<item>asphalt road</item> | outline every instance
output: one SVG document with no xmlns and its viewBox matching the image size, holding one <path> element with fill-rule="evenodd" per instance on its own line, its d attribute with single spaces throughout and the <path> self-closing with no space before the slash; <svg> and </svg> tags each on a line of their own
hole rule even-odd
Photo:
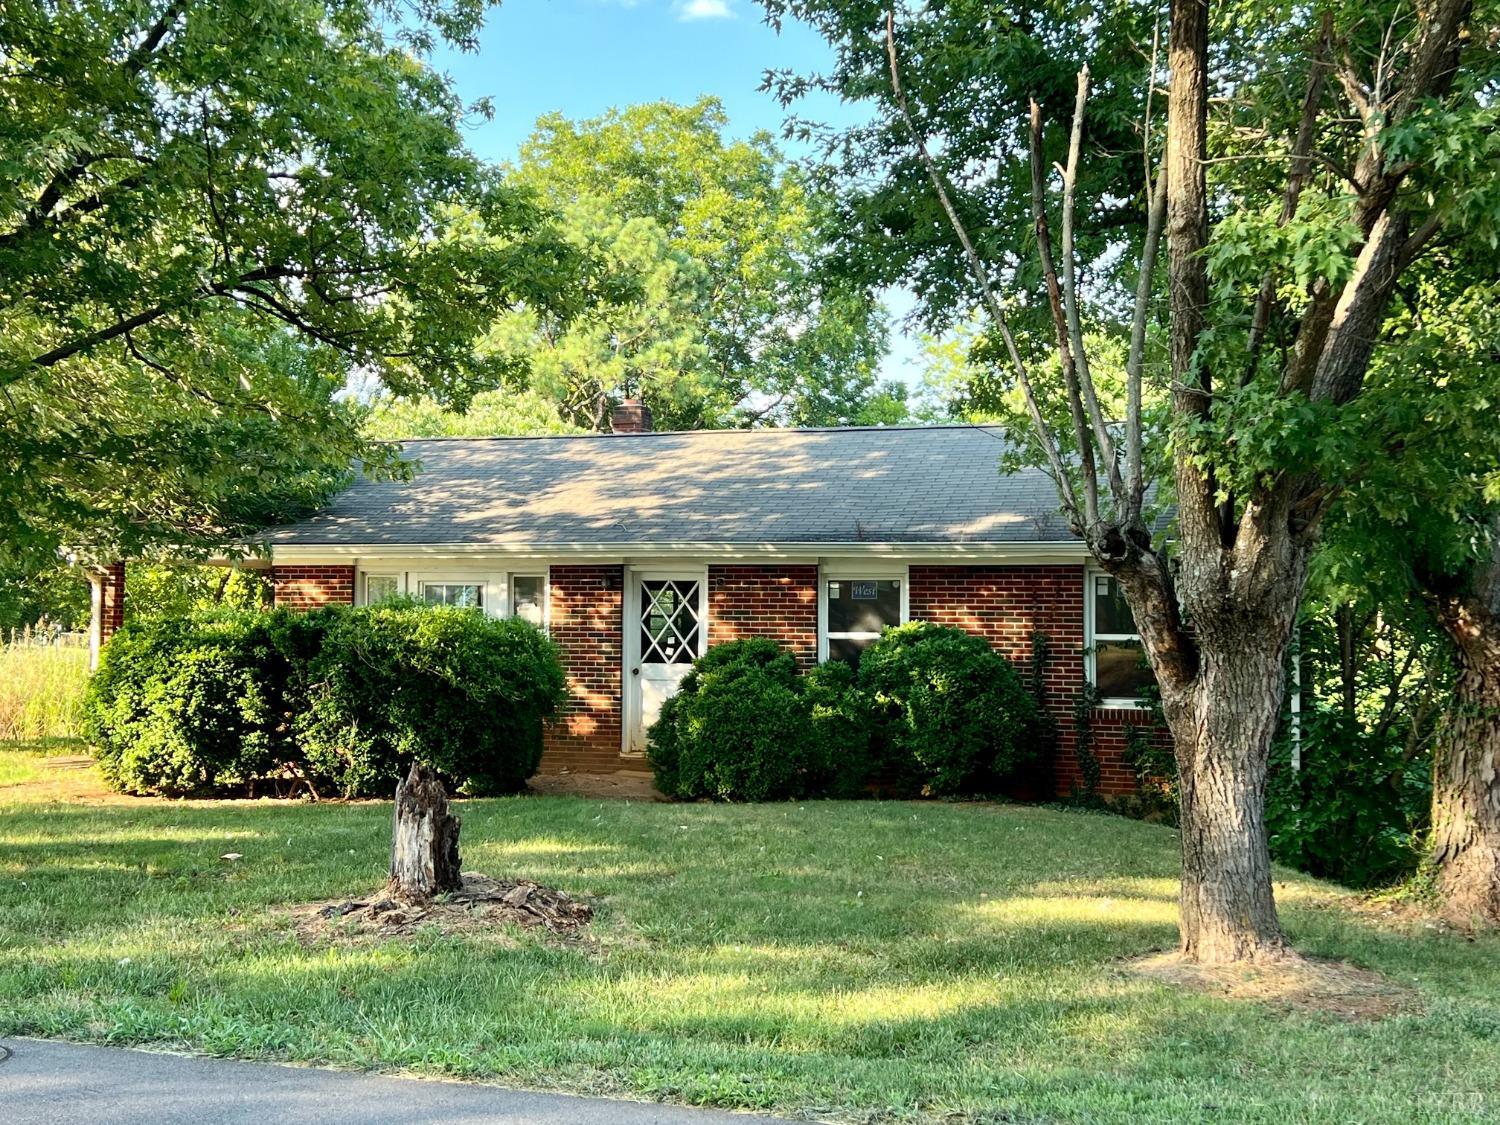
<svg viewBox="0 0 1500 1125">
<path fill-rule="evenodd" d="M 467 1083 L 421 1080 L 16 1038 L 0 1041 L 0 1053 L 12 1052 L 0 1062 L 0 1120 L 6 1125 L 78 1125 L 95 1122 L 117 1125 L 407 1125 L 435 1121 L 497 1125 L 753 1125 L 774 1119 L 683 1107 L 537 1093 Z"/>
</svg>

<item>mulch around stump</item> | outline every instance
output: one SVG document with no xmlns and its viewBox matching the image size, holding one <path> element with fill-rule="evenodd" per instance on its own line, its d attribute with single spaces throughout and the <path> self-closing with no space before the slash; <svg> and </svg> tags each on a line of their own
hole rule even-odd
<svg viewBox="0 0 1500 1125">
<path fill-rule="evenodd" d="M 529 880 L 501 881 L 476 872 L 462 873 L 462 888 L 424 903 L 408 903 L 380 892 L 365 898 L 312 904 L 292 910 L 297 930 L 305 939 L 411 936 L 419 931 L 435 929 L 444 934 L 501 931 L 513 924 L 529 929 L 542 928 L 560 938 L 576 938 L 592 919 L 592 908 L 588 903 Z"/>
<path fill-rule="evenodd" d="M 1347 962 L 1305 956 L 1267 965 L 1202 965 L 1186 961 L 1174 952 L 1135 958 L 1122 966 L 1125 974 L 1232 1000 L 1249 1000 L 1288 1014 L 1316 1014 L 1354 1022 L 1373 1021 L 1396 1015 L 1420 1013 L 1425 1007 L 1421 995 L 1413 988 Z"/>
</svg>

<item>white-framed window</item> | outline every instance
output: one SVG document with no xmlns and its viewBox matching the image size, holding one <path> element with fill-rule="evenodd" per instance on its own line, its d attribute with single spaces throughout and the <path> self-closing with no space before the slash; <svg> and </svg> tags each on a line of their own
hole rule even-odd
<svg viewBox="0 0 1500 1125">
<path fill-rule="evenodd" d="M 824 660 L 841 660 L 857 667 L 861 653 L 887 628 L 903 624 L 909 616 L 905 576 L 871 571 L 863 573 L 845 572 L 823 573 L 820 577 L 820 658 Z"/>
<path fill-rule="evenodd" d="M 509 582 L 510 615 L 527 621 L 540 628 L 544 628 L 546 617 L 547 577 L 541 574 L 511 574 Z"/>
<path fill-rule="evenodd" d="M 476 579 L 443 578 L 418 581 L 418 598 L 426 603 L 480 609 L 484 608 L 485 581 Z"/>
<path fill-rule="evenodd" d="M 1085 616 L 1088 676 L 1099 694 L 1101 705 L 1138 706 L 1143 691 L 1154 684 L 1154 677 L 1146 662 L 1143 647 L 1127 602 L 1115 579 L 1107 574 L 1092 570 L 1086 572 Z"/>
<path fill-rule="evenodd" d="M 364 587 L 364 605 L 373 605 L 389 600 L 399 595 L 401 584 L 401 576 L 396 574 L 365 573 L 363 577 Z"/>
</svg>

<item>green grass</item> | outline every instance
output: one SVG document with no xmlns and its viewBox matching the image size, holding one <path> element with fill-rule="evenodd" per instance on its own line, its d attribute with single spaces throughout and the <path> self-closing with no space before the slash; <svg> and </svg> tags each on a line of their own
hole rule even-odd
<svg viewBox="0 0 1500 1125">
<path fill-rule="evenodd" d="M 1174 943 L 1176 843 L 1172 830 L 1116 818 L 1023 807 L 925 803 L 679 806 L 537 797 L 462 803 L 465 866 L 500 876 L 526 876 L 599 900 L 600 914 L 588 940 L 568 946 L 530 934 L 304 947 L 283 913 L 289 904 L 361 893 L 381 882 L 389 827 L 389 804 L 184 803 L 49 797 L 41 780 L 0 789 L 0 1033 L 178 1046 L 216 1054 L 326 1062 L 853 1120 L 1085 1121 L 1362 1122 L 1496 1121 L 1500 1105 L 1500 945 L 1354 911 L 1349 893 L 1289 874 L 1279 888 L 1286 921 L 1301 950 L 1349 958 L 1420 989 L 1428 1012 L 1360 1025 L 1187 993 L 1120 974 L 1117 959 Z"/>
<path fill-rule="evenodd" d="M 77 736 L 80 703 L 88 675 L 88 648 L 79 644 L 43 645 L 32 643 L 29 635 L 18 634 L 6 642 L 0 642 L 0 740 L 66 738 Z"/>
</svg>

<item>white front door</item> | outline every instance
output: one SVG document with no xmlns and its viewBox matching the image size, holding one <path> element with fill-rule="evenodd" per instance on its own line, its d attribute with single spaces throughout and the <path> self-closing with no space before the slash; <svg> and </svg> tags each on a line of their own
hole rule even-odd
<svg viewBox="0 0 1500 1125">
<path fill-rule="evenodd" d="M 629 668 L 630 720 L 628 753 L 644 754 L 647 745 L 646 732 L 659 715 L 662 703 L 672 696 L 694 660 L 706 647 L 706 591 L 701 575 L 669 576 L 646 572 L 632 575 L 633 611 L 627 622 L 627 650 L 633 657 Z"/>
</svg>

